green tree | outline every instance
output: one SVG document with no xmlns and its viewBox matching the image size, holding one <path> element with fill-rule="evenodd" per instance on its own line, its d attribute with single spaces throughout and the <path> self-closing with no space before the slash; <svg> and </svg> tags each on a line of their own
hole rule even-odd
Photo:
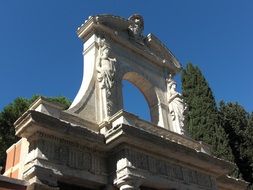
<svg viewBox="0 0 253 190">
<path fill-rule="evenodd" d="M 0 166 L 5 166 L 6 154 L 6 150 L 14 143 L 19 139 L 15 135 L 15 130 L 13 125 L 14 123 L 29 107 L 39 96 L 37 95 L 35 96 L 34 96 L 30 99 L 22 98 L 18 98 L 16 99 L 11 103 L 5 107 L 3 109 L 0 113 Z M 47 98 L 49 101 L 61 103 L 62 104 L 67 108 L 70 106 L 70 101 L 64 97 L 59 96 L 61 97 L 53 97 Z"/>
<path fill-rule="evenodd" d="M 188 112 L 186 115 L 186 129 L 189 134 L 193 139 L 204 142 L 210 145 L 212 149 L 212 153 L 216 156 L 220 157 L 225 158 L 230 154 L 228 148 L 226 139 L 226 135 L 224 131 L 220 126 L 218 114 L 218 110 L 216 104 L 215 99 L 211 90 L 205 78 L 198 67 L 192 65 L 190 62 L 183 71 L 182 74 L 182 94 L 184 99 L 188 106 Z"/>
<path fill-rule="evenodd" d="M 252 114 L 251 116 L 246 112 L 244 108 L 237 103 L 227 103 L 221 102 L 220 104 L 219 113 L 221 121 L 222 126 L 224 129 L 228 137 L 228 143 L 232 151 L 234 159 L 234 162 L 237 166 L 239 171 L 237 172 L 235 177 L 241 177 L 245 180 L 251 183 L 253 182 L 253 176 L 252 147 L 253 143 L 252 138 L 253 132 L 252 127 L 253 121 Z"/>
<path fill-rule="evenodd" d="M 244 142 L 244 146 L 245 148 L 244 153 L 249 160 L 249 165 L 250 163 L 249 167 L 251 168 L 251 182 L 250 180 L 251 185 L 250 189 L 253 190 L 253 180 L 252 182 L 253 178 L 253 147 L 252 149 L 253 145 L 253 111 L 249 116 L 247 129 L 244 132 L 245 141 Z"/>
<path fill-rule="evenodd" d="M 244 147 L 246 147 L 245 153 L 250 160 L 251 165 L 250 163 L 251 168 L 253 168 L 253 147 L 252 149 L 253 145 L 253 111 L 250 115 L 249 113 L 248 124 L 247 128 L 244 132 L 245 141 L 244 142 Z"/>
</svg>

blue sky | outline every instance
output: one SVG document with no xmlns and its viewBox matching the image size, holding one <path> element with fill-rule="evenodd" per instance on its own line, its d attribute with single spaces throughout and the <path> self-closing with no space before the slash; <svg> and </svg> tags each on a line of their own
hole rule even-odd
<svg viewBox="0 0 253 190">
<path fill-rule="evenodd" d="M 147 1 L 125 0 L 77 0 L 73 1 L 31 0 L 9 0 L 0 2 L 0 84 L 1 88 L 0 95 L 0 110 L 17 97 L 30 97 L 35 94 L 40 94 L 46 96 L 65 96 L 73 100 L 80 86 L 82 77 L 82 44 L 75 34 L 77 27 L 81 25 L 88 16 L 105 13 L 117 15 L 127 18 L 134 13 L 140 13 L 145 19 L 145 34 L 154 33 L 175 55 L 184 67 L 189 62 L 199 66 L 210 85 L 217 101 L 223 100 L 227 101 L 238 102 L 248 111 L 253 111 L 253 10 L 253 0 L 238 1 L 234 0 L 214 0 L 210 1 L 196 0 L 151 0 Z"/>
</svg>

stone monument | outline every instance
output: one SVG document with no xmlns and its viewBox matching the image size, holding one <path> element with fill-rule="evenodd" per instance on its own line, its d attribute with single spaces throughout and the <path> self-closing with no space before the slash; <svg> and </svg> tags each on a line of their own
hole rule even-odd
<svg viewBox="0 0 253 190">
<path fill-rule="evenodd" d="M 49 102 L 44 98 L 37 99 L 26 113 L 21 116 L 15 123 L 16 134 L 23 139 L 19 146 L 23 148 L 22 157 L 18 157 L 19 165 L 11 165 L 5 174 L 11 176 L 15 171 L 18 178 L 26 180 L 28 184 L 28 189 L 58 189 L 62 190 L 75 189 L 112 189 L 129 190 L 134 189 L 203 190 L 230 190 L 234 189 L 241 190 L 246 188 L 247 184 L 243 181 L 234 179 L 228 176 L 233 165 L 227 161 L 214 157 L 209 153 L 207 145 L 193 140 L 184 134 L 184 114 L 187 108 L 183 101 L 180 93 L 176 92 L 176 84 L 173 78 L 181 69 L 179 62 L 169 49 L 153 34 L 143 35 L 144 21 L 141 15 L 135 14 L 126 19 L 110 15 L 99 15 L 90 17 L 77 29 L 77 35 L 83 42 L 83 50 L 84 70 L 82 83 L 79 92 L 68 110 L 63 110 L 61 105 Z M 142 92 L 146 99 L 150 110 L 151 122 L 147 122 L 123 110 L 122 80 L 127 80 L 133 84 Z M 15 155 L 21 154 L 19 150 Z"/>
</svg>

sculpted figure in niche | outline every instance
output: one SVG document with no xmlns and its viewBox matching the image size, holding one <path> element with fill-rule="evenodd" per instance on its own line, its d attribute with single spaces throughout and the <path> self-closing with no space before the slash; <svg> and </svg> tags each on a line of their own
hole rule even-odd
<svg viewBox="0 0 253 190">
<path fill-rule="evenodd" d="M 143 40 L 143 35 L 142 35 L 144 28 L 144 21 L 142 16 L 137 14 L 133 14 L 135 15 L 130 16 L 128 20 L 132 21 L 131 25 L 129 27 L 129 34 L 131 38 L 135 39 L 135 41 L 143 45 L 144 45 Z"/>
<path fill-rule="evenodd" d="M 97 71 L 97 79 L 99 83 L 99 85 L 101 89 L 101 98 L 103 110 L 103 115 L 107 118 L 110 114 L 112 106 L 111 96 L 114 83 L 115 71 L 116 71 L 115 66 L 116 59 L 114 58 L 109 58 L 111 49 L 109 45 L 105 43 L 105 41 L 103 38 L 100 43 L 99 55 L 97 61 L 96 67 Z"/>
<path fill-rule="evenodd" d="M 184 114 L 186 110 L 186 105 L 182 98 L 182 95 L 178 92 L 176 90 L 176 82 L 173 80 L 172 79 L 171 74 L 169 78 L 169 79 L 165 80 L 167 81 L 167 89 L 168 101 L 169 113 L 172 120 L 172 127 L 173 131 L 180 134 L 184 134 Z"/>
</svg>

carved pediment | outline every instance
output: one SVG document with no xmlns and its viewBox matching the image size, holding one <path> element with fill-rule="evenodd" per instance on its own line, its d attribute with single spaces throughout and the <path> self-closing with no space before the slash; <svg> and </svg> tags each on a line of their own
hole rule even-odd
<svg viewBox="0 0 253 190">
<path fill-rule="evenodd" d="M 181 66 L 179 62 L 169 49 L 153 34 L 151 34 L 151 33 L 147 35 L 145 39 L 146 44 L 149 48 L 151 52 L 163 59 L 163 61 L 167 64 L 171 66 L 169 67 L 176 67 L 179 71 L 181 68 Z"/>
<path fill-rule="evenodd" d="M 182 68 L 179 62 L 176 58 L 166 46 L 156 37 L 152 33 L 145 36 L 142 33 L 144 27 L 144 23 L 143 18 L 139 15 L 135 14 L 127 19 L 118 16 L 108 15 L 100 15 L 92 16 L 83 24 L 78 28 L 77 33 L 78 37 L 86 41 L 92 33 L 100 33 L 110 35 L 111 38 L 117 41 L 131 49 L 139 51 L 138 53 L 145 55 L 149 58 L 151 58 L 154 62 L 160 66 L 164 67 L 168 67 L 172 75 L 176 74 Z"/>
</svg>

